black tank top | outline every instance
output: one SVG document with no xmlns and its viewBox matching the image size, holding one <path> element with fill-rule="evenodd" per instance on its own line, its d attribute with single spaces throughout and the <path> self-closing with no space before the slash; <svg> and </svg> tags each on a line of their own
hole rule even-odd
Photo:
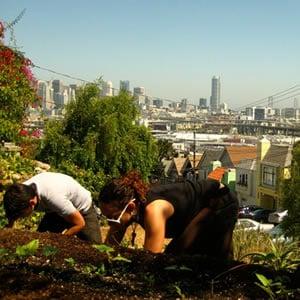
<svg viewBox="0 0 300 300">
<path fill-rule="evenodd" d="M 146 197 L 146 206 L 153 201 L 160 199 L 166 200 L 172 204 L 174 208 L 174 213 L 167 221 L 165 238 L 171 238 L 178 237 L 196 214 L 204 207 L 207 206 L 207 202 L 218 190 L 220 185 L 219 181 L 211 179 L 205 179 L 207 180 L 195 181 L 188 180 L 181 182 L 163 185 L 155 185 L 151 187 Z"/>
</svg>

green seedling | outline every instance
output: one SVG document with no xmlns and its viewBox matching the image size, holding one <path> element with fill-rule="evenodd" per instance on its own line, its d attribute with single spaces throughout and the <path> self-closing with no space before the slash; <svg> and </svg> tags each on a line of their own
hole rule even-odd
<svg viewBox="0 0 300 300">
<path fill-rule="evenodd" d="M 67 264 L 68 266 L 73 267 L 75 266 L 75 262 L 74 258 L 70 257 L 71 258 L 65 258 L 64 260 Z"/>
<path fill-rule="evenodd" d="M 132 261 L 124 257 L 122 257 L 119 253 L 117 256 L 112 258 L 111 260 L 114 261 L 120 261 L 129 263 Z"/>
<path fill-rule="evenodd" d="M 148 283 L 146 284 L 149 286 L 154 286 L 155 282 L 155 276 L 152 274 L 148 273 L 143 275 L 143 280 Z"/>
<path fill-rule="evenodd" d="M 35 255 L 39 247 L 39 241 L 40 240 L 36 239 L 34 240 L 33 240 L 27 244 L 19 246 L 17 246 L 16 251 L 16 255 L 20 257 L 32 256 Z"/>
<path fill-rule="evenodd" d="M 46 247 L 45 245 L 42 251 L 43 255 L 47 257 L 49 256 L 53 256 L 57 254 L 59 250 L 55 247 L 50 245 L 46 245 Z"/>
<path fill-rule="evenodd" d="M 99 244 L 101 245 L 94 245 L 92 246 L 101 252 L 101 253 L 105 253 L 108 257 L 108 261 L 110 262 L 115 261 L 121 261 L 126 262 L 128 263 L 132 261 L 123 257 L 119 254 L 117 256 L 113 257 L 112 254 L 115 250 L 111 247 L 108 246 L 104 244 Z"/>
<path fill-rule="evenodd" d="M 109 254 L 115 251 L 112 247 L 111 247 L 104 244 L 99 244 L 101 245 L 93 245 L 93 247 L 100 251 L 102 253 L 104 253 L 108 255 L 109 256 L 111 255 Z"/>
<path fill-rule="evenodd" d="M 98 275 L 105 275 L 106 273 L 106 271 L 105 266 L 102 262 L 101 265 L 96 269 L 95 274 Z"/>
<path fill-rule="evenodd" d="M 4 257 L 4 256 L 8 255 L 9 251 L 9 250 L 4 248 L 0 248 L 0 258 Z"/>
<path fill-rule="evenodd" d="M 174 284 L 173 287 L 174 288 L 176 293 L 180 298 L 181 299 L 185 299 L 185 296 L 182 291 L 180 287 L 176 284 Z"/>
</svg>

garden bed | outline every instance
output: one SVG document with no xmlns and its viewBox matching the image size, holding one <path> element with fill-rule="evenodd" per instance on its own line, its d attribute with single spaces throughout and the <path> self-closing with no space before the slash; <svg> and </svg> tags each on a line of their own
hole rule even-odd
<svg viewBox="0 0 300 300">
<path fill-rule="evenodd" d="M 1 229 L 0 234 L 0 299 L 119 299 L 172 299 L 185 297 L 191 299 L 268 299 L 267 294 L 255 284 L 257 280 L 255 273 L 263 274 L 269 278 L 274 278 L 275 274 L 272 270 L 256 265 L 243 265 L 239 262 L 234 261 L 227 263 L 221 262 L 211 258 L 200 256 L 183 256 L 177 257 L 163 254 L 155 255 L 142 250 L 119 247 L 113 252 L 107 247 L 97 248 L 74 237 L 64 236 L 60 234 L 34 232 L 9 229 Z M 34 240 L 38 240 L 38 248 L 34 254 L 22 253 L 16 254 L 17 245 L 24 245 Z M 290 275 L 290 288 L 295 288 L 297 280 L 295 272 Z M 300 295 L 294 294 L 294 298 Z"/>
</svg>

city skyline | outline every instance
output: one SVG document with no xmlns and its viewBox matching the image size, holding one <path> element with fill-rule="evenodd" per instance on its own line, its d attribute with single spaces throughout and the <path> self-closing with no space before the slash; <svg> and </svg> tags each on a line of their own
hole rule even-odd
<svg viewBox="0 0 300 300">
<path fill-rule="evenodd" d="M 300 62 L 299 57 L 299 41 L 295 38 L 299 30 L 299 19 L 300 3 L 296 1 L 254 1 L 243 3 L 236 1 L 219 2 L 195 1 L 154 1 L 150 2 L 144 1 L 89 1 L 75 4 L 69 1 L 47 3 L 36 1 L 11 1 L 0 4 L 1 14 L 0 19 L 7 22 L 11 21 L 26 7 L 25 16 L 13 27 L 18 46 L 36 65 L 90 81 L 100 77 L 113 83 L 113 87 L 118 89 L 120 80 L 128 80 L 131 87 L 145 87 L 147 95 L 180 102 L 185 97 L 191 103 L 197 104 L 200 98 L 211 99 L 211 80 L 213 76 L 221 76 L 221 103 L 226 102 L 232 109 L 272 95 L 298 84 Z M 50 73 L 34 68 L 34 73 L 39 80 L 50 80 L 58 77 Z M 282 103 L 283 107 L 293 106 L 294 98 Z M 59 11 L 55 3 L 59 4 Z"/>
</svg>

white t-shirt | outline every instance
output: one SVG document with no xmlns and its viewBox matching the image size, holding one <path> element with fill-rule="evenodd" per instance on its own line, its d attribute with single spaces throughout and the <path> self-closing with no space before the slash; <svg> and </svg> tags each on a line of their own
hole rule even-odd
<svg viewBox="0 0 300 300">
<path fill-rule="evenodd" d="M 76 181 L 71 177 L 67 175 L 59 173 L 46 172 L 36 175 L 23 183 L 29 185 L 35 183 L 37 187 L 37 193 L 39 197 L 39 202 L 36 208 L 39 211 L 54 212 L 61 216 L 65 216 L 69 215 L 73 213 L 77 210 L 82 213 L 86 213 L 90 207 L 92 203 L 91 193 L 83 187 Z"/>
</svg>

